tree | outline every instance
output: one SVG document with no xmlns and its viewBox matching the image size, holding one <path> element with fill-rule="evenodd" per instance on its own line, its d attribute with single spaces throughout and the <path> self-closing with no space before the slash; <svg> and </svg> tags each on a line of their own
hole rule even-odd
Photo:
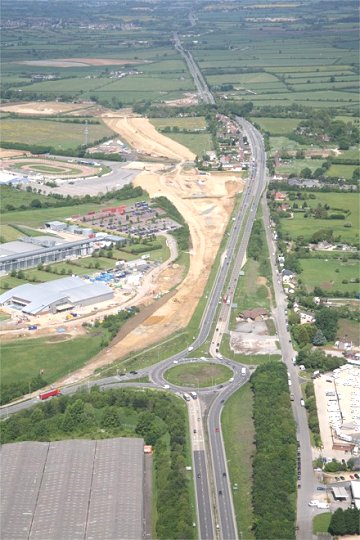
<svg viewBox="0 0 360 540">
<path fill-rule="evenodd" d="M 40 208 L 42 207 L 42 203 L 37 199 L 33 199 L 30 204 L 31 207 L 34 208 Z"/>
<path fill-rule="evenodd" d="M 316 324 L 317 328 L 321 330 L 327 341 L 331 341 L 335 340 L 336 336 L 337 329 L 338 323 L 338 314 L 335 310 L 331 310 L 325 307 L 320 309 L 316 312 Z"/>
<path fill-rule="evenodd" d="M 104 427 L 111 428 L 119 428 L 121 424 L 119 415 L 118 411 L 116 407 L 106 407 L 103 412 L 102 419 L 102 424 Z"/>
<path fill-rule="evenodd" d="M 344 513 L 342 509 L 338 508 L 334 513 L 332 516 L 329 527 L 329 532 L 333 535 L 345 535 L 346 533 L 346 529 Z"/>
<path fill-rule="evenodd" d="M 326 343 L 326 339 L 323 333 L 319 328 L 318 330 L 317 330 L 312 342 L 314 346 L 321 346 L 325 344 Z"/>
</svg>

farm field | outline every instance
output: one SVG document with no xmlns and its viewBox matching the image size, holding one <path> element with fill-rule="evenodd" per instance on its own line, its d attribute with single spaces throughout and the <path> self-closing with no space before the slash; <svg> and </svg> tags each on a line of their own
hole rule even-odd
<svg viewBox="0 0 360 540">
<path fill-rule="evenodd" d="M 206 133 L 167 133 L 166 135 L 173 140 L 181 144 L 191 150 L 194 154 L 198 156 L 202 156 L 208 151 L 213 149 L 212 139 L 210 135 Z"/>
<path fill-rule="evenodd" d="M 299 259 L 302 269 L 301 278 L 306 285 L 308 292 L 311 293 L 316 285 L 331 295 L 331 291 L 353 292 L 360 293 L 360 284 L 354 282 L 359 276 L 357 260 L 349 260 L 345 263 L 339 260 L 319 259 L 312 258 L 310 259 Z"/>
<path fill-rule="evenodd" d="M 15 143 L 44 146 L 51 146 L 56 150 L 73 150 L 83 144 L 84 140 L 84 133 L 85 121 L 82 123 L 71 123 L 48 120 L 17 118 L 7 118 L 2 120 L 2 141 L 9 143 Z M 107 127 L 100 120 L 100 124 L 90 124 L 87 126 L 89 143 L 93 143 L 106 137 L 110 139 L 113 135 L 112 130 Z"/>
<path fill-rule="evenodd" d="M 179 117 L 157 118 L 151 118 L 150 120 L 153 125 L 158 129 L 171 128 L 177 128 L 187 130 L 196 130 L 200 129 L 202 130 L 206 128 L 206 119 L 202 116 L 197 117 Z"/>
<path fill-rule="evenodd" d="M 351 179 L 355 169 L 359 167 L 355 165 L 337 164 L 332 164 L 328 171 L 328 175 L 331 176 L 336 176 L 340 178 L 344 178 L 349 180 Z"/>
<path fill-rule="evenodd" d="M 318 168 L 320 168 L 325 159 L 298 159 L 292 158 L 294 159 L 287 159 L 282 161 L 279 166 L 275 167 L 276 173 L 283 174 L 290 174 L 292 173 L 299 174 L 303 169 L 308 168 L 313 172 Z"/>
<path fill-rule="evenodd" d="M 255 117 L 251 119 L 254 123 L 259 125 L 261 129 L 268 132 L 273 136 L 281 136 L 289 134 L 293 132 L 301 121 L 301 119 L 291 118 L 273 118 L 259 117 Z"/>
</svg>

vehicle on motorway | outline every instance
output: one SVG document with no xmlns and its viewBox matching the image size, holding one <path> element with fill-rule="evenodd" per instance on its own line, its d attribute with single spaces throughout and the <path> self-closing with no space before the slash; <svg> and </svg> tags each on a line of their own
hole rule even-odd
<svg viewBox="0 0 360 540">
<path fill-rule="evenodd" d="M 246 375 L 246 368 L 242 367 L 244 368 L 241 368 L 241 375 L 244 376 Z"/>
<path fill-rule="evenodd" d="M 199 472 L 197 475 L 197 478 L 200 478 L 201 476 L 201 474 Z"/>
<path fill-rule="evenodd" d="M 189 346 L 187 349 L 189 353 L 190 352 L 194 350 L 194 347 L 193 346 Z"/>
<path fill-rule="evenodd" d="M 219 490 L 218 494 L 221 495 L 222 495 L 222 490 Z"/>
<path fill-rule="evenodd" d="M 61 390 L 58 388 L 54 389 L 52 389 L 48 391 L 41 393 L 38 395 L 38 399 L 42 401 L 48 399 L 48 398 L 61 395 Z"/>
<path fill-rule="evenodd" d="M 165 389 L 169 389 L 171 387 L 167 384 L 166 384 L 162 387 Z"/>
<path fill-rule="evenodd" d="M 226 472 L 223 472 L 223 477 L 226 477 L 227 476 Z"/>
<path fill-rule="evenodd" d="M 219 427 L 215 427 L 215 432 L 219 432 Z"/>
</svg>

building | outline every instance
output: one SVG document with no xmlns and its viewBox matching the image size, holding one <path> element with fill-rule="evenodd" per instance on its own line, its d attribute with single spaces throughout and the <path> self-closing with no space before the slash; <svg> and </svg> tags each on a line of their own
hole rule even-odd
<svg viewBox="0 0 360 540">
<path fill-rule="evenodd" d="M 22 539 L 29 538 L 33 540 L 50 539 L 56 540 L 67 539 L 117 539 L 138 540 L 144 537 L 144 461 L 148 459 L 144 454 L 144 441 L 139 438 L 118 438 L 103 440 L 71 440 L 52 442 L 23 442 L 3 445 L 1 449 L 1 460 L 3 469 L 2 482 L 2 504 L 1 537 L 5 539 Z"/>
<path fill-rule="evenodd" d="M 21 176 L 21 175 L 6 171 L 0 171 L 0 185 L 15 185 L 23 183 L 28 183 L 30 179 L 26 176 Z"/>
<path fill-rule="evenodd" d="M 238 315 L 237 320 L 250 321 L 259 321 L 267 319 L 269 315 L 268 311 L 263 308 L 260 307 L 249 310 L 245 310 Z"/>
<path fill-rule="evenodd" d="M 26 284 L 20 285 L 0 295 L 0 305 L 5 305 L 31 315 L 37 315 L 46 312 L 56 313 L 77 307 L 86 306 L 112 299 L 114 294 L 111 288 L 102 283 L 89 283 L 78 277 L 68 277 L 35 285 L 31 284 Z"/>
<path fill-rule="evenodd" d="M 334 499 L 340 501 L 349 499 L 348 498 L 348 494 L 345 488 L 345 487 L 340 486 L 342 487 L 333 487 L 332 490 L 334 498 Z"/>
<path fill-rule="evenodd" d="M 54 231 L 63 231 L 67 229 L 67 224 L 63 222 L 59 221 L 51 221 L 45 223 L 45 229 L 51 230 Z"/>
<path fill-rule="evenodd" d="M 351 491 L 353 499 L 355 506 L 359 511 L 360 509 L 360 481 L 358 480 L 356 481 L 351 481 L 350 483 Z"/>
</svg>

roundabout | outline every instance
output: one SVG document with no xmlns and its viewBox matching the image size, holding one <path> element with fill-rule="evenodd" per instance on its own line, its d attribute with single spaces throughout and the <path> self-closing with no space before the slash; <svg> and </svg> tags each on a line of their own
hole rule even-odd
<svg viewBox="0 0 360 540">
<path fill-rule="evenodd" d="M 233 372 L 229 367 L 218 364 L 207 362 L 193 362 L 180 365 L 176 365 L 167 370 L 163 375 L 166 381 L 175 386 L 184 387 L 205 388 L 229 381 L 233 376 Z"/>
</svg>

